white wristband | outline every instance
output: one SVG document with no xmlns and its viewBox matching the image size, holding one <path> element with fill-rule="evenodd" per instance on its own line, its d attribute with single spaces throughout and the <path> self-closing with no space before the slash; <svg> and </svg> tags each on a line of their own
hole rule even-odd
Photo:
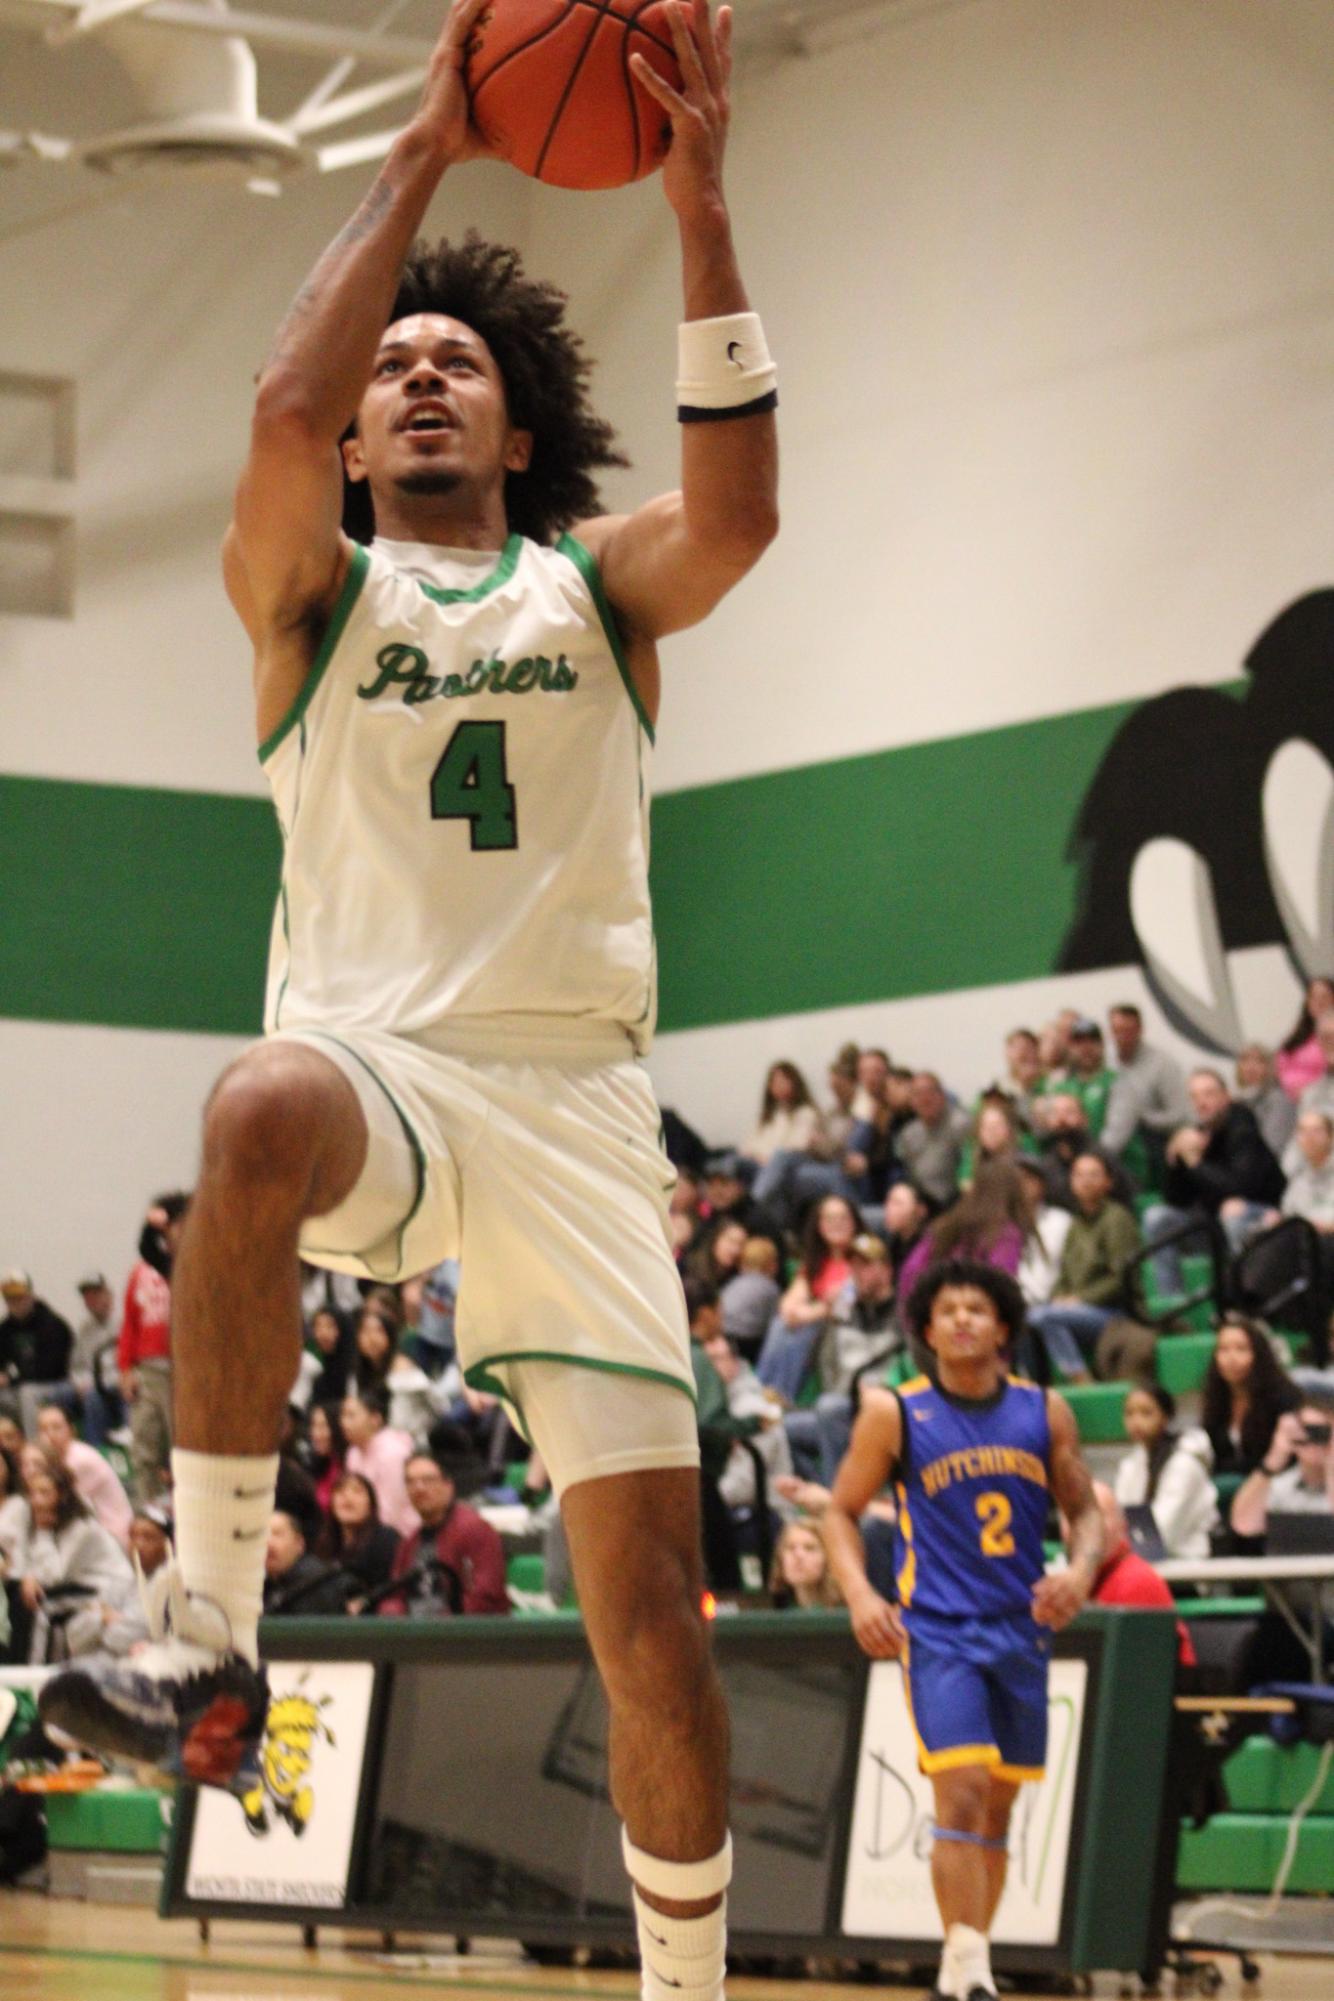
<svg viewBox="0 0 1334 2001">
<path fill-rule="evenodd" d="M 678 416 L 681 422 L 717 421 L 745 414 L 759 414 L 777 407 L 777 374 L 758 313 L 748 313 L 684 322 L 679 329 Z"/>
</svg>

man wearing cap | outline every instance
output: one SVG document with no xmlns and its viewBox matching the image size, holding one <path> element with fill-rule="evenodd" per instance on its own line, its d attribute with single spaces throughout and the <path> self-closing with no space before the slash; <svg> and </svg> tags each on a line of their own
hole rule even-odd
<svg viewBox="0 0 1334 2001">
<path fill-rule="evenodd" d="M 413 1453 L 404 1469 L 408 1497 L 420 1518 L 421 1528 L 404 1538 L 395 1554 L 391 1577 L 402 1581 L 404 1589 L 383 1600 L 380 1611 L 392 1616 L 506 1615 L 511 1610 L 505 1580 L 505 1560 L 500 1536 L 476 1511 L 458 1498 L 459 1488 L 475 1493 L 485 1477 L 485 1470 L 474 1457 L 466 1435 L 460 1430 L 456 1442 L 445 1441 L 445 1451 Z"/>
<path fill-rule="evenodd" d="M 0 1279 L 0 1289 L 7 1311 L 0 1325 L 0 1378 L 18 1387 L 21 1417 L 25 1433 L 33 1435 L 37 1404 L 59 1389 L 68 1400 L 75 1396 L 68 1380 L 74 1337 L 69 1324 L 35 1293 L 30 1275 L 22 1269 L 10 1269 Z"/>
<path fill-rule="evenodd" d="M 124 1408 L 117 1389 L 113 1388 L 118 1331 L 114 1318 L 115 1296 L 101 1270 L 90 1270 L 81 1277 L 77 1285 L 86 1314 L 76 1329 L 70 1377 L 82 1403 L 84 1437 L 90 1445 L 101 1446 L 111 1431 L 124 1422 Z M 106 1373 L 110 1380 L 103 1383 L 98 1357 L 106 1357 Z"/>
<path fill-rule="evenodd" d="M 1116 1080 L 1115 1074 L 1106 1063 L 1101 1029 L 1095 1020 L 1086 1016 L 1077 1016 L 1070 1025 L 1068 1035 L 1067 1071 L 1059 1083 L 1049 1086 L 1050 1093 L 1077 1097 L 1084 1109 L 1090 1138 L 1098 1139 L 1102 1132 Z"/>
</svg>

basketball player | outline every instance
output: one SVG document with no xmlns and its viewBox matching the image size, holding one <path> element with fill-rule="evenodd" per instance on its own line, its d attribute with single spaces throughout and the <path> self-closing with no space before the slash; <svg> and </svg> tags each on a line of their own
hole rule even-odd
<svg viewBox="0 0 1334 2001">
<path fill-rule="evenodd" d="M 932 1875 L 946 1940 L 935 1995 L 966 2001 L 995 2001 L 988 1935 L 1005 1883 L 1008 1826 L 1020 1783 L 1043 1775 L 1047 1734 L 1047 1670 L 1051 1632 L 1068 1624 L 1086 1601 L 1102 1559 L 1104 1530 L 1069 1407 L 1059 1395 L 1008 1376 L 1006 1358 L 1023 1326 L 1023 1299 L 1012 1279 L 984 1264 L 962 1261 L 937 1267 L 922 1278 L 909 1301 L 909 1319 L 935 1354 L 936 1374 L 867 1394 L 825 1518 L 830 1552 L 861 1646 L 874 1660 L 901 1657 L 922 1770 L 932 1779 L 935 1809 Z M 891 1477 L 897 1492 L 898 1607 L 889 1605 L 869 1584 L 856 1521 Z M 1044 1576 L 1043 1533 L 1052 1496 L 1070 1521 L 1069 1568 Z"/>
<path fill-rule="evenodd" d="M 469 123 L 463 60 L 485 0 L 454 0 L 420 104 L 362 207 L 316 265 L 263 372 L 224 560 L 227 588 L 254 645 L 257 736 L 286 841 L 262 1041 L 224 1073 L 205 1109 L 202 1173 L 175 1273 L 177 1562 L 156 1594 L 158 1643 L 115 1670 L 73 1669 L 45 1690 L 46 1720 L 111 1753 L 244 1791 L 266 1706 L 255 1638 L 281 1419 L 301 1348 L 297 1258 L 389 1282 L 459 1256 L 457 1340 L 470 1383 L 503 1395 L 544 1460 L 561 1498 L 582 1611 L 610 1702 L 612 1789 L 623 1820 L 650 1995 L 709 1998 L 721 1992 L 728 1874 L 726 1716 L 701 1617 L 698 1450 L 684 1301 L 668 1245 L 669 1166 L 643 1057 L 654 1017 L 654 953 L 647 881 L 648 776 L 659 690 L 657 640 L 702 619 L 756 562 L 776 530 L 775 376 L 734 255 L 721 175 L 728 116 L 730 17 L 699 0 L 672 10 L 683 92 L 635 70 L 673 127 L 663 186 L 678 220 L 684 271 L 682 487 L 623 517 L 596 513 L 592 468 L 615 461 L 610 431 L 587 411 L 583 351 L 562 322 L 562 295 L 525 279 L 513 253 L 477 242 L 408 254 L 445 169 L 485 150 Z M 344 476 L 374 516 L 375 540 L 358 547 L 340 527 Z"/>
</svg>

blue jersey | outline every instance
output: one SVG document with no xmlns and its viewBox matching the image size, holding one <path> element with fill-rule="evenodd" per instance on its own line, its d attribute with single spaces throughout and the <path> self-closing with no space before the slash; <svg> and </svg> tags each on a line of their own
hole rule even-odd
<svg viewBox="0 0 1334 2001">
<path fill-rule="evenodd" d="M 955 1398 L 921 1375 L 898 1388 L 904 1436 L 895 1480 L 898 1503 L 897 1569 L 900 1600 L 910 1618 L 913 1609 L 959 1620 L 1030 1612 L 1032 1589 L 1044 1571 L 1043 1535 L 1048 1513 L 1050 1438 L 1045 1391 L 1008 1377 L 994 1396 L 978 1403 Z"/>
</svg>

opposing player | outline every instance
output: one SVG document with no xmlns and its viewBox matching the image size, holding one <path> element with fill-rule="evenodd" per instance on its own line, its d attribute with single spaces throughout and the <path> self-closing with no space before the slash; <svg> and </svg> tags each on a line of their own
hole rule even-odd
<svg viewBox="0 0 1334 2001">
<path fill-rule="evenodd" d="M 514 253 L 476 241 L 410 250 L 441 175 L 484 149 L 470 125 L 462 68 L 485 0 L 454 0 L 421 101 L 366 200 L 314 269 L 263 371 L 225 559 L 226 586 L 254 644 L 258 740 L 286 841 L 263 1041 L 225 1072 L 206 1106 L 202 1173 L 175 1273 L 178 1563 L 157 1595 L 157 1644 L 116 1669 L 72 1669 L 44 1692 L 47 1721 L 113 1753 L 244 1792 L 266 1704 L 255 1634 L 281 1418 L 299 1356 L 298 1258 L 390 1281 L 459 1255 L 458 1345 L 469 1379 L 509 1400 L 560 1491 L 581 1605 L 610 1702 L 612 1789 L 623 1819 L 650 1994 L 709 1998 L 721 1991 L 727 1878 L 727 1721 L 701 1618 L 696 1431 L 687 1327 L 666 1224 L 672 1175 L 642 1054 L 653 1026 L 655 971 L 647 876 L 648 773 L 659 694 L 657 640 L 704 617 L 756 562 L 776 530 L 775 377 L 734 254 L 721 174 L 728 119 L 730 16 L 698 0 L 671 10 L 683 92 L 635 69 L 673 125 L 663 187 L 678 219 L 684 270 L 682 487 L 623 517 L 597 513 L 594 471 L 617 461 L 610 431 L 587 408 L 585 359 L 554 289 L 527 280 Z M 366 548 L 340 526 L 345 478 L 375 525 Z"/>
<path fill-rule="evenodd" d="M 902 1658 L 921 1767 L 932 1780 L 935 1808 L 932 1876 L 946 1941 L 935 1996 L 994 2001 L 988 1934 L 1004 1888 L 1008 1827 L 1020 1784 L 1042 1777 L 1046 1748 L 1049 1635 L 1069 1623 L 1086 1601 L 1102 1557 L 1103 1527 L 1069 1407 L 1060 1396 L 1008 1376 L 1007 1355 L 1023 1326 L 1023 1299 L 1012 1280 L 988 1266 L 962 1261 L 938 1267 L 920 1281 L 909 1302 L 909 1318 L 935 1354 L 935 1373 L 866 1397 L 825 1518 L 829 1550 L 862 1648 L 874 1659 Z M 869 1584 L 856 1521 L 892 1477 L 898 1499 L 898 1607 L 888 1604 Z M 1043 1534 L 1052 1495 L 1070 1521 L 1069 1568 L 1044 1576 Z"/>
</svg>

